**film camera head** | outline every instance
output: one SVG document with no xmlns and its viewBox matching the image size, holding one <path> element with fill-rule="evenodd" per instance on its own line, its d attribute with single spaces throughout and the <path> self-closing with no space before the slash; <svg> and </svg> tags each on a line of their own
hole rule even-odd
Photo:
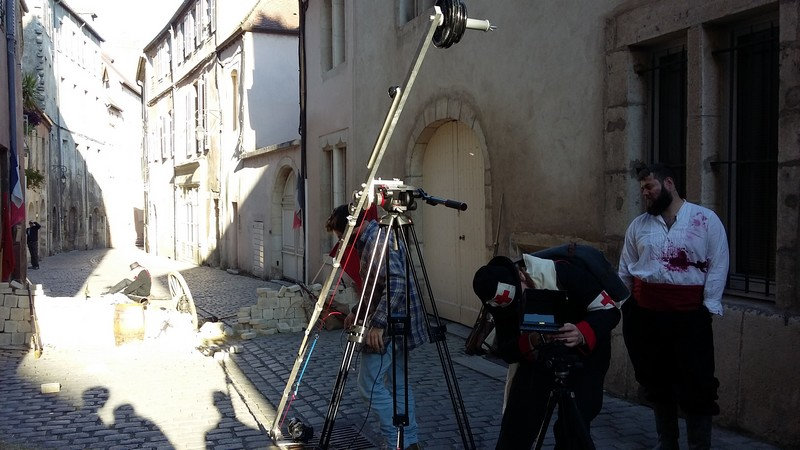
<svg viewBox="0 0 800 450">
<path fill-rule="evenodd" d="M 430 205 L 437 205 L 441 204 L 449 208 L 457 209 L 463 211 L 467 209 L 467 204 L 462 202 L 430 196 L 422 189 L 404 184 L 401 180 L 397 179 L 386 180 L 377 178 L 371 181 L 371 187 L 368 191 L 368 204 L 375 204 L 387 211 L 398 212 L 413 211 L 417 208 L 416 199 L 421 199 Z M 355 191 L 352 205 L 356 205 L 361 196 L 362 191 Z M 356 211 L 351 211 L 352 215 Z"/>
</svg>

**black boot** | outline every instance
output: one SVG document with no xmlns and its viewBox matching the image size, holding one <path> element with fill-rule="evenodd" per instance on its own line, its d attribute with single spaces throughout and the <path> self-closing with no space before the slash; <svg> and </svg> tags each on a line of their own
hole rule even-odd
<svg viewBox="0 0 800 450">
<path fill-rule="evenodd" d="M 710 449 L 711 445 L 711 439 L 712 421 L 711 416 L 707 415 L 686 415 L 687 438 L 689 447 L 690 450 L 699 450 Z"/>
<path fill-rule="evenodd" d="M 654 449 L 659 450 L 679 450 L 678 440 L 679 436 L 678 422 L 677 405 L 672 404 L 655 404 L 653 408 L 658 436 L 658 443 Z"/>
</svg>

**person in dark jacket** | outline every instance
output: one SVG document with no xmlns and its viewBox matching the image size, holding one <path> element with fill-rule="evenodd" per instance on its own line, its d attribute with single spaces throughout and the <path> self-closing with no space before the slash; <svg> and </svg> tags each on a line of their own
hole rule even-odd
<svg viewBox="0 0 800 450">
<path fill-rule="evenodd" d="M 39 270 L 38 238 L 38 233 L 41 226 L 38 222 L 32 221 L 28 221 L 29 226 L 26 231 L 27 239 L 27 245 L 30 257 L 30 269 Z"/>
<path fill-rule="evenodd" d="M 530 449 L 547 412 L 546 408 L 549 392 L 556 384 L 553 368 L 546 366 L 552 359 L 554 350 L 560 348 L 561 357 L 573 361 L 566 385 L 574 392 L 576 405 L 584 424 L 589 448 L 593 448 L 589 431 L 590 422 L 599 414 L 602 406 L 604 378 L 609 366 L 611 350 L 610 333 L 620 320 L 619 303 L 607 293 L 602 282 L 582 262 L 565 259 L 552 260 L 525 255 L 523 260 L 515 263 L 505 256 L 495 257 L 477 271 L 473 281 L 473 290 L 495 319 L 497 354 L 514 367 L 509 373 L 509 383 L 497 449 Z M 525 298 L 534 302 L 533 289 L 566 290 L 567 302 L 563 325 L 553 334 L 529 333 L 520 330 Z M 567 426 L 560 410 L 554 428 L 557 449 L 567 447 L 579 432 Z"/>
</svg>

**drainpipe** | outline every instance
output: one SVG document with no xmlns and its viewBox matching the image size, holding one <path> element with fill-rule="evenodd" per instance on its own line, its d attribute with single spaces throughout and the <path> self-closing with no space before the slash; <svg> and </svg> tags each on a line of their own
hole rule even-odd
<svg viewBox="0 0 800 450">
<path fill-rule="evenodd" d="M 306 108 L 307 97 L 306 72 L 305 29 L 305 21 L 308 4 L 307 0 L 299 0 L 299 43 L 298 47 L 299 55 L 299 97 L 300 115 L 299 120 L 301 144 L 300 142 L 301 159 L 300 176 L 304 185 L 303 194 L 303 204 L 301 209 L 304 240 L 303 271 L 303 278 L 308 283 L 307 264 L 307 255 L 309 251 L 309 244 L 307 217 L 306 211 L 308 206 L 307 163 L 307 134 L 306 119 L 307 115 Z"/>
<path fill-rule="evenodd" d="M 147 155 L 149 150 L 148 145 L 148 133 L 145 86 L 146 82 L 146 74 L 144 80 L 137 80 L 136 82 L 140 89 L 141 116 L 142 126 L 142 133 L 140 171 L 142 176 L 143 188 L 142 229 L 142 245 L 145 252 L 149 253 L 148 232 L 149 218 L 149 172 Z M 142 64 L 146 66 L 146 55 Z M 134 229 L 137 224 L 134 223 Z"/>
</svg>

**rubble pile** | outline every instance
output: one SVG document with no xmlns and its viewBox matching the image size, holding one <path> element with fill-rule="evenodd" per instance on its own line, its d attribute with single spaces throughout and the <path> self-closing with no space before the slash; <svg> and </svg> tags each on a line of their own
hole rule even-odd
<svg viewBox="0 0 800 450">
<path fill-rule="evenodd" d="M 268 288 L 257 288 L 258 299 L 255 305 L 239 308 L 237 323 L 234 327 L 234 331 L 243 339 L 251 339 L 259 335 L 270 335 L 278 332 L 283 333 L 304 331 L 308 325 L 308 319 L 311 315 L 322 288 L 322 284 L 315 284 L 308 287 L 308 292 L 299 285 L 282 286 L 278 289 Z M 353 305 L 355 299 L 353 289 L 340 286 L 335 297 L 337 304 Z M 324 311 L 322 317 L 328 315 Z"/>
</svg>

